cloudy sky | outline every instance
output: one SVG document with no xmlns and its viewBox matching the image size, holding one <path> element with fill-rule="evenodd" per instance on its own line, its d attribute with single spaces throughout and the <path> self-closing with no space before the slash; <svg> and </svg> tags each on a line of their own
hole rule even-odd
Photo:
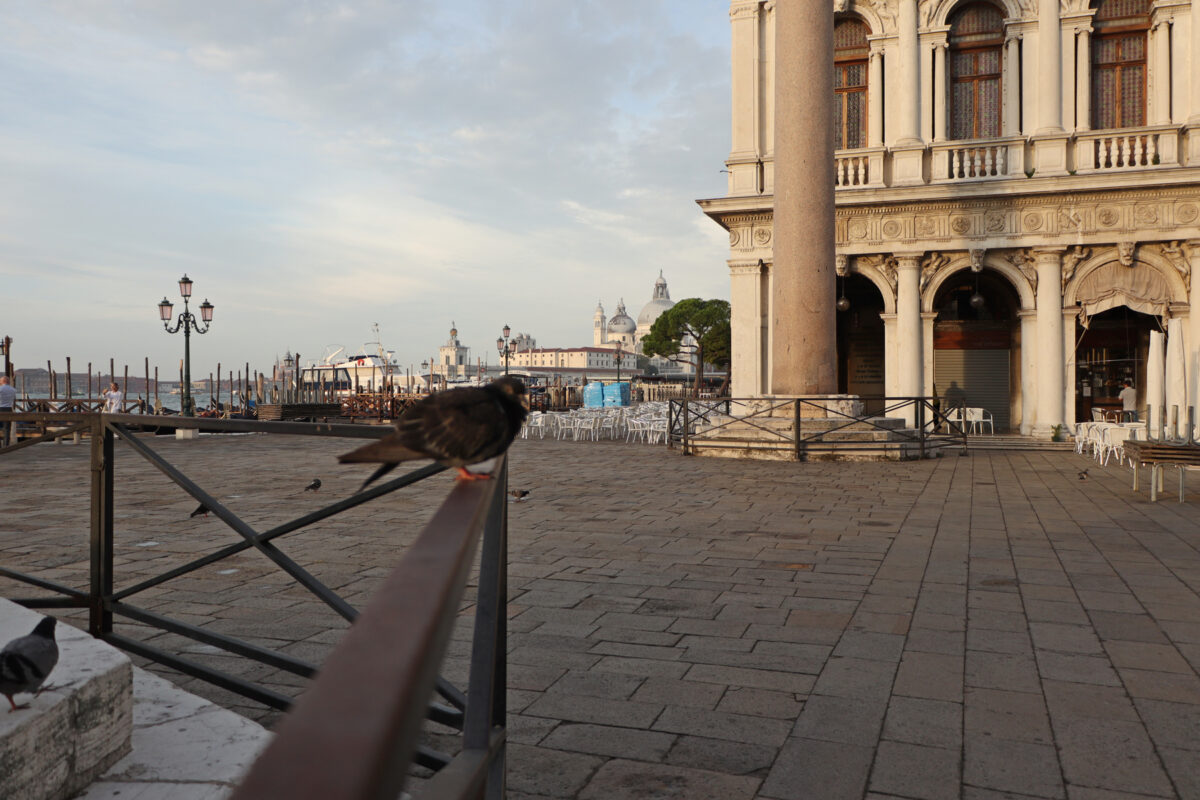
<svg viewBox="0 0 1200 800">
<path fill-rule="evenodd" d="M 0 335 L 12 335 L 17 366 L 116 361 L 140 375 L 144 356 L 168 373 L 178 369 L 183 336 L 163 333 L 155 307 L 164 295 L 178 303 L 177 279 L 186 272 L 217 309 L 211 332 L 193 340 L 193 373 L 206 375 L 219 362 L 265 370 L 286 349 L 316 358 L 332 343 L 360 349 L 377 321 L 385 344 L 407 366 L 437 351 L 453 319 L 472 354 L 496 362 L 494 341 L 505 323 L 549 346 L 590 345 L 592 313 L 599 298 L 610 315 L 622 295 L 635 317 L 662 269 L 674 297 L 728 297 L 727 236 L 700 212 L 693 200 L 723 195 L 729 140 L 728 0 L 345 0 L 205 0 L 0 0 Z"/>
</svg>

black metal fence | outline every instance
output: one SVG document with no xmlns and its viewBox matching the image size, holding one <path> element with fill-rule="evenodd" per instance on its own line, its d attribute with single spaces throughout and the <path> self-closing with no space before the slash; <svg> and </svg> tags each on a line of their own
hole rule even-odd
<svg viewBox="0 0 1200 800">
<path fill-rule="evenodd" d="M 949 405 L 928 397 L 894 397 L 878 396 L 850 398 L 834 395 L 797 398 L 753 398 L 685 399 L 671 400 L 668 411 L 668 444 L 690 455 L 704 449 L 733 449 L 768 452 L 802 461 L 811 456 L 893 451 L 899 457 L 924 458 L 945 447 L 959 447 L 967 451 L 967 431 L 964 424 L 965 412 L 961 405 Z"/>
<path fill-rule="evenodd" d="M 415 763 L 432 770 L 438 798 L 504 797 L 507 521 L 505 457 L 498 459 L 493 481 L 458 482 L 362 614 L 275 545 L 276 539 L 442 472 L 446 467 L 428 465 L 264 531 L 256 531 L 133 431 L 146 417 L 120 414 L 13 414 L 0 416 L 7 421 L 32 422 L 49 433 L 0 450 L 0 456 L 45 440 L 82 432 L 90 438 L 90 576 L 87 588 L 77 588 L 0 566 L 0 575 L 45 591 L 50 595 L 10 598 L 30 608 L 85 608 L 90 634 L 123 649 L 279 710 L 291 709 L 292 698 L 270 688 L 172 653 L 119 632 L 117 621 L 128 620 L 198 641 L 230 654 L 315 680 L 279 727 L 275 739 L 248 776 L 236 797 L 343 798 L 396 797 Z M 352 626 L 323 665 L 187 623 L 136 605 L 138 594 L 253 547 Z M 241 536 L 242 541 L 216 549 L 155 576 L 122 586 L 114 564 L 114 460 L 118 438 Z M 381 438 L 389 427 L 170 417 L 170 426 L 203 431 L 360 438 Z M 466 692 L 439 676 L 477 545 L 482 545 L 469 680 Z M 451 755 L 417 744 L 424 718 L 461 732 L 461 752 Z"/>
</svg>

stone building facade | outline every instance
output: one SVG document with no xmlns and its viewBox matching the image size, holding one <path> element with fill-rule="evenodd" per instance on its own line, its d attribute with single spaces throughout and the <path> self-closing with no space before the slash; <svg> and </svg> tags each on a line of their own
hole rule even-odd
<svg viewBox="0 0 1200 800">
<path fill-rule="evenodd" d="M 990 409 L 1000 427 L 1038 435 L 1112 405 L 1124 379 L 1144 391 L 1148 335 L 1174 317 L 1183 322 L 1189 403 L 1200 399 L 1200 254 L 1200 11 L 1183 0 L 952 0 L 835 0 L 834 83 L 837 282 L 839 391 L 867 395 L 950 397 Z M 776 0 L 732 0 L 732 145 L 727 196 L 699 201 L 705 213 L 729 231 L 735 397 L 771 393 L 775 15 Z"/>
</svg>

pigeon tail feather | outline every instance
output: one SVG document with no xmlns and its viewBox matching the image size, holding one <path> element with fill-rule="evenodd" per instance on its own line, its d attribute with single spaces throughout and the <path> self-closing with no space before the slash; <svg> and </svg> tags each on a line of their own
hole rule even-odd
<svg viewBox="0 0 1200 800">
<path fill-rule="evenodd" d="M 384 462 L 394 465 L 399 462 L 429 458 L 429 456 L 401 445 L 395 442 L 386 439 L 363 446 L 338 457 L 340 463 L 373 463 Z"/>
</svg>

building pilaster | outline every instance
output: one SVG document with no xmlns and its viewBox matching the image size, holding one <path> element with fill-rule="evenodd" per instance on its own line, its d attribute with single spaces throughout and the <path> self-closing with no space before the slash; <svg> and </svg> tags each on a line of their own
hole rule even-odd
<svg viewBox="0 0 1200 800">
<path fill-rule="evenodd" d="M 1063 247 L 1042 247 L 1033 249 L 1037 273 L 1037 314 L 1036 318 L 1037 342 L 1037 413 L 1033 434 L 1040 437 L 1050 437 L 1054 425 L 1066 423 L 1064 404 L 1064 372 L 1063 323 L 1061 283 Z"/>
<path fill-rule="evenodd" d="M 922 253 L 895 253 L 897 264 L 896 340 L 898 378 L 897 387 L 901 397 L 922 396 L 924 387 L 923 370 L 924 363 L 920 300 L 920 277 Z M 915 415 L 910 407 L 905 415 L 910 424 L 915 424 Z"/>
<path fill-rule="evenodd" d="M 1021 348 L 1021 374 L 1020 378 L 1021 398 L 1020 433 L 1027 436 L 1032 433 L 1036 411 L 1035 405 L 1036 387 L 1035 373 L 1037 348 L 1036 343 L 1036 309 L 1021 309 L 1018 313 L 1020 324 Z"/>
</svg>

